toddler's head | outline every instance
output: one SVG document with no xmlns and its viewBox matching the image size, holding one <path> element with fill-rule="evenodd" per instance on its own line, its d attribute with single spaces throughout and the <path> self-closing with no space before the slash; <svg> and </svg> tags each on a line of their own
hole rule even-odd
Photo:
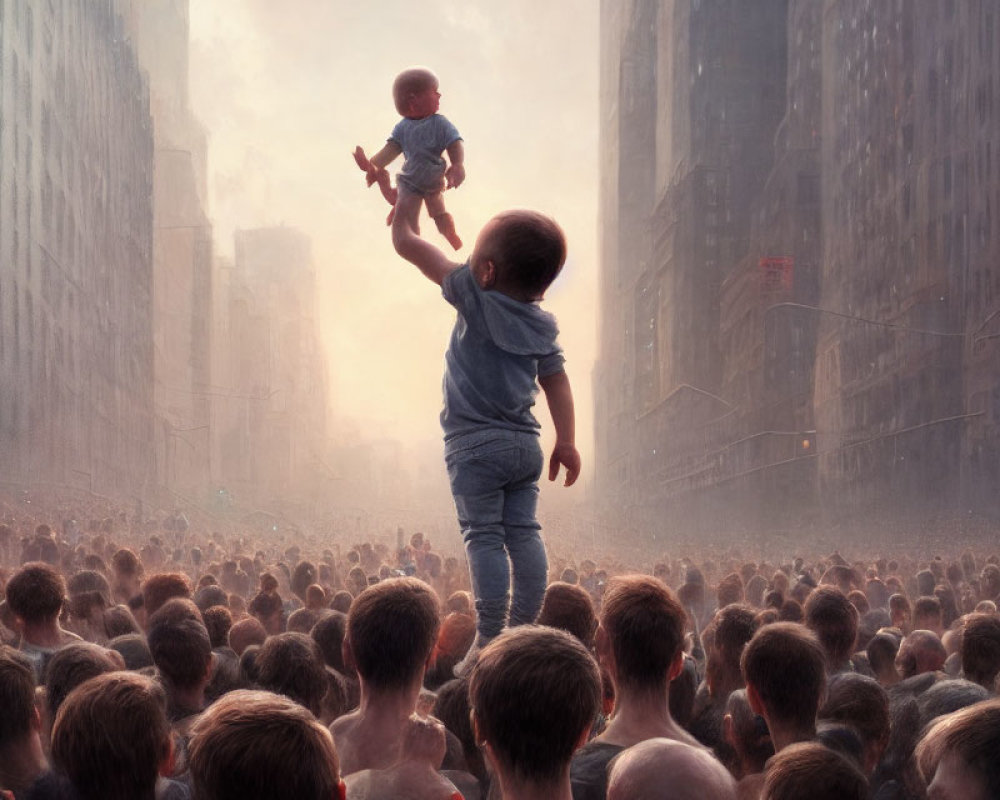
<svg viewBox="0 0 1000 800">
<path fill-rule="evenodd" d="M 561 271 L 566 259 L 566 242 L 564 232 L 554 220 L 537 212 L 526 210 L 511 210 L 497 215 L 490 220 L 480 233 L 470 260 L 470 266 L 482 288 L 494 288 L 518 299 L 529 300 L 539 299 Z"/>
<path fill-rule="evenodd" d="M 437 112 L 440 98 L 438 78 L 431 70 L 421 67 L 414 67 L 403 71 L 395 79 L 393 85 L 393 96 L 395 107 L 400 115 L 412 119 L 421 119 Z"/>
</svg>

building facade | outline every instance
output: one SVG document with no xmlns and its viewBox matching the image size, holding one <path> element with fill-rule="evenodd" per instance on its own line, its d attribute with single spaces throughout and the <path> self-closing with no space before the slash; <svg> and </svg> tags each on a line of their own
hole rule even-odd
<svg viewBox="0 0 1000 800">
<path fill-rule="evenodd" d="M 319 340 L 315 313 L 316 275 L 309 238 L 294 228 L 280 227 L 236 231 L 235 261 L 225 285 L 225 310 L 218 324 L 220 364 L 216 379 L 226 391 L 218 400 L 216 417 L 217 483 L 240 504 L 254 499 L 270 508 L 316 512 L 333 475 L 327 461 L 327 366 Z"/>
<path fill-rule="evenodd" d="M 753 15 L 729 0 L 636 0 L 602 6 L 602 136 L 607 159 L 602 178 L 602 351 L 597 369 L 597 482 L 608 502 L 624 499 L 654 521 L 668 514 L 681 527 L 771 527 L 843 520 L 859 512 L 1000 511 L 994 488 L 999 475 L 1000 317 L 997 306 L 997 110 L 1000 94 L 1000 11 L 989 1 L 925 3 L 908 0 L 793 0 L 755 5 Z M 653 189 L 626 172 L 656 164 Z"/>
<path fill-rule="evenodd" d="M 151 110 L 154 124 L 153 269 L 154 402 L 155 406 L 154 446 L 157 481 L 164 502 L 181 499 L 202 503 L 211 491 L 212 350 L 213 276 L 212 228 L 207 215 L 207 138 L 204 128 L 191 111 L 189 100 L 189 0 L 129 0 L 125 12 L 139 59 L 149 78 Z"/>
<path fill-rule="evenodd" d="M 4 463 L 2 480 L 14 484 L 66 486 L 139 497 L 155 479 L 149 444 L 153 429 L 152 249 L 153 132 L 147 83 L 131 45 L 127 29 L 115 3 L 3 0 L 0 4 L 0 382 L 0 451 Z"/>
</svg>

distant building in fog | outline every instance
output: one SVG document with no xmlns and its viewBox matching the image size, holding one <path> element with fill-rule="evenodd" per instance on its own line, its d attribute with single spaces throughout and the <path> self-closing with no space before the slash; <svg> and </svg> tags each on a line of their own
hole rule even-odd
<svg viewBox="0 0 1000 800">
<path fill-rule="evenodd" d="M 215 381 L 226 391 L 217 403 L 217 480 L 239 503 L 251 498 L 287 508 L 296 506 L 314 508 L 333 475 L 327 460 L 327 367 L 319 342 L 315 315 L 316 275 L 309 238 L 295 228 L 280 227 L 236 231 L 235 263 L 225 284 L 224 313 L 219 321 L 219 365 Z"/>
<path fill-rule="evenodd" d="M 211 487 L 211 389 L 212 273 L 212 229 L 206 214 L 206 181 L 207 143 L 205 129 L 192 113 L 189 101 L 189 0 L 122 0 L 142 68 L 148 71 L 155 138 L 154 160 L 153 299 L 155 446 L 157 481 L 161 487 L 203 503 Z"/>
<path fill-rule="evenodd" d="M 942 3 L 784 0 L 747 4 L 730 0 L 630 0 L 602 5 L 602 224 L 601 347 L 595 378 L 597 390 L 597 487 L 647 520 L 669 512 L 678 525 L 769 526 L 843 517 L 859 510 L 934 508 L 996 511 L 1000 458 L 1000 262 L 995 233 L 999 228 L 1000 9 L 990 0 Z"/>
<path fill-rule="evenodd" d="M 153 428 L 152 249 L 153 134 L 147 84 L 128 39 L 124 24 L 111 3 L 56 3 L 39 0 L 7 0 L 0 4 L 0 379 L 0 448 L 3 482 L 68 485 L 125 495 L 141 493 L 152 483 L 154 467 L 149 443 Z"/>
</svg>

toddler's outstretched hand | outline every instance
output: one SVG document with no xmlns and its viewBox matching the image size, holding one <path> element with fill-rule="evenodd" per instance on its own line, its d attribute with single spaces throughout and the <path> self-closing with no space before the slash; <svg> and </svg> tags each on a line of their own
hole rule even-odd
<svg viewBox="0 0 1000 800">
<path fill-rule="evenodd" d="M 555 481 L 561 465 L 566 468 L 566 478 L 563 486 L 569 487 L 574 484 L 578 477 L 581 469 L 581 456 L 573 444 L 557 442 L 552 451 L 549 464 L 549 481 Z"/>
</svg>

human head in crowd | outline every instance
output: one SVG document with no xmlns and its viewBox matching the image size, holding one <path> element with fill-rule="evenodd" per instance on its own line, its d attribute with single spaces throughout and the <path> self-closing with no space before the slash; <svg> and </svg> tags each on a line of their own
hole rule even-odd
<svg viewBox="0 0 1000 800">
<path fill-rule="evenodd" d="M 846 757 L 859 769 L 863 769 L 864 751 L 862 740 L 856 730 L 848 725 L 830 720 L 820 720 L 817 724 L 816 737 L 814 741 Z"/>
<path fill-rule="evenodd" d="M 947 630 L 954 624 L 961 614 L 958 608 L 958 603 L 954 589 L 949 584 L 939 584 L 934 591 L 934 596 L 939 602 L 941 610 L 941 618 L 942 630 Z"/>
<path fill-rule="evenodd" d="M 912 628 L 912 613 L 910 604 L 905 595 L 897 593 L 890 596 L 889 601 L 889 609 L 891 618 L 892 626 L 900 630 L 904 635 L 909 633 Z"/>
<path fill-rule="evenodd" d="M 889 742 L 890 726 L 889 700 L 885 690 L 873 679 L 856 673 L 842 673 L 831 677 L 828 683 L 826 698 L 818 713 L 819 720 L 839 722 L 848 725 L 858 733 L 863 750 L 860 765 L 866 776 L 870 776 L 879 762 Z"/>
<path fill-rule="evenodd" d="M 322 586 L 314 583 L 307 587 L 305 604 L 308 609 L 315 611 L 322 611 L 328 609 L 328 598 Z"/>
<path fill-rule="evenodd" d="M 216 584 L 212 584 L 199 588 L 194 595 L 194 601 L 199 610 L 203 612 L 212 607 L 217 606 L 228 607 L 228 596 L 225 590 Z"/>
<path fill-rule="evenodd" d="M 716 587 L 717 608 L 723 608 L 729 605 L 744 602 L 744 586 L 743 581 L 738 573 L 732 572 L 723 578 Z"/>
<path fill-rule="evenodd" d="M 68 626 L 72 631 L 88 641 L 103 642 L 108 638 L 105 626 L 105 610 L 111 606 L 111 588 L 106 578 L 99 572 L 92 570 L 82 570 L 73 575 L 67 582 L 69 618 Z"/>
<path fill-rule="evenodd" d="M 804 608 L 805 623 L 816 635 L 824 649 L 827 659 L 828 672 L 833 673 L 847 669 L 857 636 L 858 612 L 843 593 L 837 588 L 830 586 L 820 586 L 809 595 Z"/>
<path fill-rule="evenodd" d="M 257 683 L 258 673 L 256 661 L 262 645 L 253 644 L 247 646 L 240 657 L 240 674 L 242 679 L 246 685 L 253 685 Z"/>
<path fill-rule="evenodd" d="M 452 612 L 446 616 L 441 625 L 437 639 L 433 649 L 424 683 L 427 688 L 434 689 L 454 677 L 454 669 L 468 651 L 476 636 L 476 623 L 472 617 L 458 612 Z"/>
<path fill-rule="evenodd" d="M 576 638 L 562 631 L 533 625 L 508 630 L 483 649 L 471 675 L 469 693 L 476 736 L 497 774 L 503 798 L 514 798 L 528 791 L 547 789 L 553 797 L 569 789 L 569 764 L 574 751 L 584 742 L 600 708 L 601 690 L 599 669 L 595 661 Z"/>
<path fill-rule="evenodd" d="M 205 707 L 204 690 L 211 676 L 212 658 L 212 648 L 208 633 L 202 622 L 191 619 L 183 619 L 176 622 L 165 622 L 156 625 L 150 630 L 147 639 L 151 654 L 167 692 L 171 718 L 175 720 L 200 711 Z"/>
<path fill-rule="evenodd" d="M 315 583 L 318 575 L 317 567 L 311 561 L 300 561 L 294 568 L 290 580 L 290 587 L 293 593 L 304 603 L 306 602 L 306 593 L 309 586 Z"/>
<path fill-rule="evenodd" d="M 125 661 L 119 653 L 89 642 L 77 642 L 66 646 L 56 652 L 50 660 L 46 670 L 45 681 L 45 704 L 47 725 L 50 730 L 53 722 L 62 703 L 71 691 L 85 681 L 102 674 L 126 668 Z"/>
<path fill-rule="evenodd" d="M 663 686 L 679 674 L 683 665 L 683 652 L 685 612 L 674 593 L 661 582 L 652 577 L 635 575 L 613 578 L 608 583 L 602 607 L 597 638 L 597 648 L 617 688 L 641 690 Z"/>
<path fill-rule="evenodd" d="M 1000 673 L 1000 619 L 996 615 L 980 614 L 972 614 L 965 619 L 961 645 L 962 670 L 965 678 L 981 685 L 990 691 L 995 691 L 998 673 Z"/>
<path fill-rule="evenodd" d="M 919 694 L 917 701 L 919 712 L 919 726 L 922 731 L 932 722 L 938 718 L 991 698 L 994 694 L 976 683 L 963 679 L 949 679 L 939 681 Z"/>
<path fill-rule="evenodd" d="M 915 575 L 915 580 L 918 596 L 929 596 L 933 595 L 936 582 L 935 574 L 929 569 L 921 569 Z"/>
<path fill-rule="evenodd" d="M 546 588 L 538 618 L 537 624 L 561 629 L 577 637 L 588 650 L 593 647 L 597 623 L 592 600 L 587 591 L 577 584 L 565 582 L 553 582 Z"/>
<path fill-rule="evenodd" d="M 54 626 L 58 629 L 58 617 L 63 605 L 66 589 L 62 575 L 51 565 L 41 562 L 28 562 L 15 572 L 8 582 L 5 589 L 7 603 L 15 617 L 21 633 L 29 642 L 51 647 L 58 644 L 50 635 Z"/>
<path fill-rule="evenodd" d="M 857 640 L 855 644 L 856 651 L 866 651 L 868 645 L 877 633 L 884 628 L 891 626 L 891 619 L 886 609 L 870 609 L 870 610 L 861 615 L 858 626 Z"/>
<path fill-rule="evenodd" d="M 868 800 L 868 784 L 863 774 L 847 757 L 816 742 L 801 742 L 782 749 L 769 761 L 765 775 L 761 800 L 848 800 Z"/>
<path fill-rule="evenodd" d="M 247 608 L 245 598 L 238 594 L 230 594 L 228 597 L 228 607 L 235 621 L 241 620 L 247 616 Z"/>
<path fill-rule="evenodd" d="M 339 590 L 334 595 L 331 601 L 330 606 L 332 610 L 338 611 L 346 615 L 350 611 L 350 606 L 353 601 L 353 595 L 349 592 L 345 590 Z"/>
<path fill-rule="evenodd" d="M 785 622 L 802 622 L 804 618 L 804 614 L 802 606 L 796 599 L 788 598 L 783 601 L 777 611 L 777 620 Z"/>
<path fill-rule="evenodd" d="M 469 771 L 484 785 L 488 780 L 483 754 L 477 745 L 470 718 L 469 688 L 469 678 L 455 678 L 440 687 L 437 691 L 432 713 L 460 741 Z"/>
<path fill-rule="evenodd" d="M 114 584 L 113 589 L 115 602 L 126 603 L 140 592 L 140 586 L 143 573 L 142 564 L 134 551 L 127 548 L 121 548 L 114 553 L 111 559 L 111 564 Z"/>
<path fill-rule="evenodd" d="M 141 628 L 127 605 L 119 604 L 107 609 L 104 613 L 104 628 L 109 639 L 131 633 L 141 633 Z"/>
<path fill-rule="evenodd" d="M 902 638 L 892 629 L 883 629 L 875 635 L 869 643 L 866 649 L 869 665 L 876 679 L 884 687 L 890 687 L 899 682 L 900 677 L 895 667 L 895 661 Z"/>
<path fill-rule="evenodd" d="M 768 584 L 766 578 L 759 574 L 755 574 L 747 580 L 745 587 L 746 602 L 755 608 L 759 608 L 763 605 L 764 599 Z"/>
<path fill-rule="evenodd" d="M 428 585 L 414 578 L 393 578 L 372 586 L 355 598 L 348 616 L 345 644 L 345 655 L 356 669 L 364 691 L 401 690 L 422 679 L 425 665 L 435 643 L 439 627 L 438 600 Z"/>
<path fill-rule="evenodd" d="M 720 692 L 726 696 L 730 691 L 743 687 L 743 679 L 740 667 L 740 659 L 744 648 L 759 627 L 755 611 L 748 604 L 736 603 L 721 608 L 716 614 L 712 622 L 713 638 L 706 666 L 706 678 L 710 692 L 717 697 Z"/>
<path fill-rule="evenodd" d="M 262 691 L 238 690 L 223 696 L 198 719 L 192 728 L 188 752 L 193 794 L 199 800 L 244 800 L 251 797 L 344 799 L 344 789 L 340 779 L 338 758 L 329 731 L 303 706 L 285 697 Z"/>
<path fill-rule="evenodd" d="M 262 591 L 253 597 L 248 607 L 248 612 L 261 623 L 268 635 L 272 635 L 283 632 L 283 605 L 280 596 L 274 591 Z M 260 581 L 264 585 L 264 576 L 274 578 L 265 574 Z"/>
<path fill-rule="evenodd" d="M 16 650 L 0 644 L 0 707 L 3 711 L 0 715 L 0 785 L 17 793 L 25 791 L 46 766 L 41 739 L 41 720 L 35 705 L 35 676 L 33 667 L 29 660 Z"/>
<path fill-rule="evenodd" d="M 944 632 L 941 603 L 936 596 L 920 596 L 914 603 L 912 615 L 912 625 L 914 630 L 930 630 L 940 637 Z"/>
<path fill-rule="evenodd" d="M 1000 796 L 1000 760 L 997 756 L 1000 751 L 1000 700 L 995 699 L 976 704 L 941 718 L 927 731 L 917 746 L 915 756 L 920 771 L 927 785 L 928 796 L 936 800 L 990 800 Z"/>
<path fill-rule="evenodd" d="M 765 719 L 750 708 L 745 689 L 740 689 L 731 693 L 727 699 L 723 721 L 723 737 L 736 754 L 736 767 L 734 774 L 739 777 L 763 772 L 765 763 L 774 753 L 774 747 Z"/>
<path fill-rule="evenodd" d="M 988 563 L 983 568 L 980 574 L 980 593 L 982 598 L 995 601 L 1000 600 L 1000 566 L 994 563 Z"/>
<path fill-rule="evenodd" d="M 267 632 L 258 620 L 253 617 L 246 617 L 234 623 L 229 633 L 229 645 L 240 657 L 247 647 L 253 645 L 262 645 L 267 637 Z"/>
<path fill-rule="evenodd" d="M 332 611 L 319 620 L 309 633 L 319 646 L 324 662 L 339 673 L 345 673 L 345 666 L 343 660 L 343 642 L 346 631 L 347 618 L 345 614 L 336 611 Z"/>
<path fill-rule="evenodd" d="M 144 669 L 155 667 L 145 636 L 138 633 L 120 635 L 109 641 L 108 648 L 115 651 L 122 657 L 126 669 L 133 671 L 140 671 Z"/>
<path fill-rule="evenodd" d="M 185 575 L 178 573 L 161 573 L 149 577 L 142 585 L 142 598 L 147 631 L 149 627 L 149 620 L 167 601 L 173 598 L 191 598 L 190 583 Z"/>
<path fill-rule="evenodd" d="M 884 581 L 878 577 L 872 577 L 865 583 L 865 592 L 870 608 L 875 609 L 888 609 L 888 605 L 890 593 Z"/>
<path fill-rule="evenodd" d="M 188 598 L 175 597 L 168 600 L 154 613 L 146 617 L 147 631 L 162 623 L 175 623 L 184 620 L 192 620 L 203 622 L 202 615 L 193 601 Z"/>
<path fill-rule="evenodd" d="M 607 796 L 608 800 L 736 800 L 736 784 L 725 767 L 707 751 L 671 739 L 657 738 L 647 740 L 628 748 L 615 758 L 610 764 Z"/>
<path fill-rule="evenodd" d="M 172 747 L 163 691 L 153 679 L 127 672 L 112 672 L 95 677 L 83 683 L 71 692 L 61 706 L 53 725 L 51 751 L 53 764 L 72 784 L 80 800 L 153 800 L 158 774 L 168 774 L 171 768 Z"/>
<path fill-rule="evenodd" d="M 457 591 L 449 595 L 445 605 L 448 612 L 460 613 L 472 616 L 474 615 L 474 609 L 472 596 L 470 592 L 464 591 Z"/>
<path fill-rule="evenodd" d="M 855 608 L 860 618 L 872 609 L 865 593 L 857 589 L 853 589 L 847 595 L 847 599 Z"/>
<path fill-rule="evenodd" d="M 313 627 L 320 618 L 320 614 L 313 610 L 305 607 L 302 607 L 292 612 L 288 617 L 286 631 L 309 634 Z"/>
<path fill-rule="evenodd" d="M 286 696 L 307 708 L 316 716 L 320 716 L 322 702 L 328 687 L 321 651 L 315 641 L 305 634 L 294 632 L 288 632 L 268 637 L 256 657 L 257 682 L 263 689 Z"/>
<path fill-rule="evenodd" d="M 216 605 L 204 610 L 202 614 L 202 618 L 210 639 L 213 650 L 229 646 L 229 634 L 233 624 L 232 615 L 226 606 Z"/>
<path fill-rule="evenodd" d="M 741 664 L 751 708 L 766 719 L 777 752 L 791 743 L 812 738 L 815 732 L 816 716 L 826 683 L 826 654 L 813 632 L 799 624 L 778 622 L 759 629 L 743 651 Z"/>
<path fill-rule="evenodd" d="M 914 630 L 902 640 L 897 655 L 895 663 L 897 671 L 902 679 L 908 679 L 921 674 L 942 670 L 947 656 L 946 651 L 939 637 L 933 632 L 926 630 Z"/>
</svg>

